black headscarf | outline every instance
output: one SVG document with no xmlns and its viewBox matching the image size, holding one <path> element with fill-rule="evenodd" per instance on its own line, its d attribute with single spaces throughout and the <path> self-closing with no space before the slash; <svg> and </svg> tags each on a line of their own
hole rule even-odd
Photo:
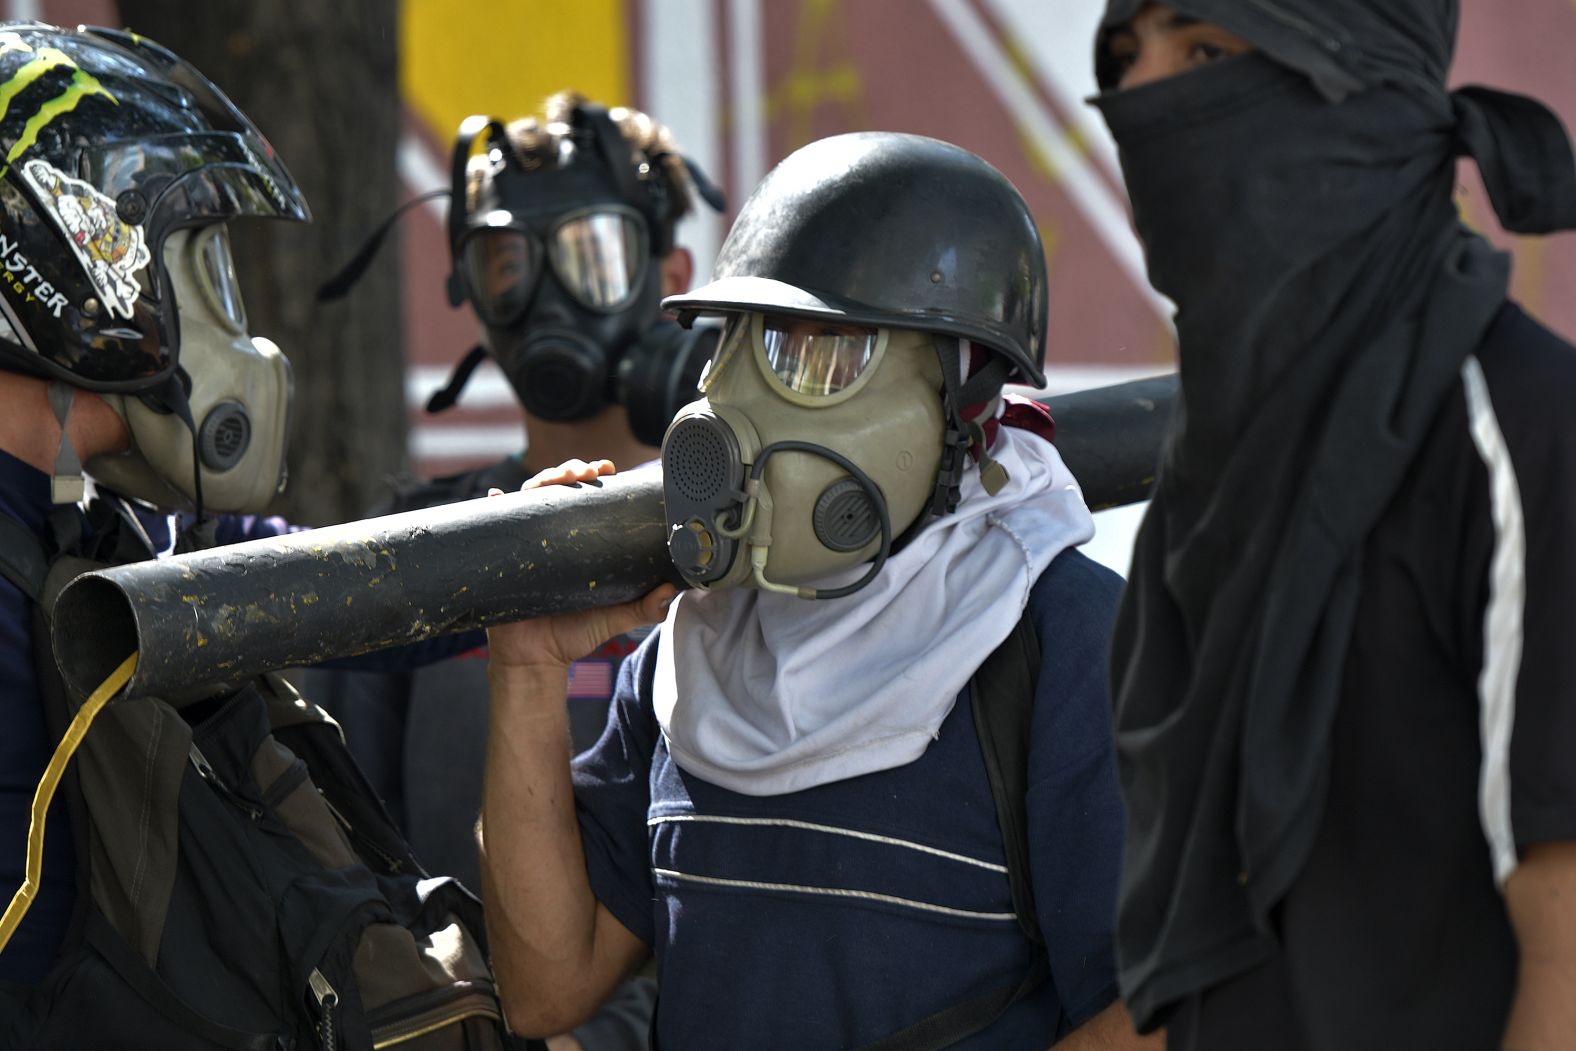
<svg viewBox="0 0 1576 1051">
<path fill-rule="evenodd" d="M 1273 950 L 1268 917 L 1306 861 L 1322 812 L 1329 769 L 1329 740 L 1360 589 L 1363 546 L 1459 374 L 1507 297 L 1509 261 L 1461 226 L 1452 202 L 1456 156 L 1476 158 L 1502 222 L 1516 232 L 1543 232 L 1576 226 L 1576 166 L 1560 123 L 1537 102 L 1479 88 L 1450 94 L 1444 86 L 1458 20 L 1456 0 L 1174 0 L 1173 9 L 1232 30 L 1258 50 L 1131 91 L 1110 91 L 1111 68 L 1098 59 L 1106 93 L 1096 100 L 1116 139 L 1153 286 L 1177 303 L 1182 391 L 1115 633 L 1113 678 L 1119 769 L 1129 825 L 1117 925 L 1123 991 L 1142 1027 L 1157 1025 L 1167 1004 L 1264 960 Z M 1142 0 L 1111 0 L 1102 33 L 1132 17 Z"/>
</svg>

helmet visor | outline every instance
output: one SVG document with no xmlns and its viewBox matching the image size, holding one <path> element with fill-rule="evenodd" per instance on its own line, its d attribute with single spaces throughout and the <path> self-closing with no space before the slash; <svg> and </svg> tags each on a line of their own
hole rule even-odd
<svg viewBox="0 0 1576 1051">
<path fill-rule="evenodd" d="M 834 323 L 817 319 L 766 315 L 759 316 L 757 341 L 767 371 L 797 400 L 821 401 L 851 391 L 873 368 L 885 343 L 883 330 L 874 327 Z"/>
<path fill-rule="evenodd" d="M 144 224 L 151 227 L 191 225 L 205 219 L 220 220 L 242 215 L 307 220 L 311 214 L 297 185 L 263 138 L 234 131 L 153 136 L 86 148 L 82 153 L 81 178 L 122 208 L 121 195 L 133 190 L 140 194 L 148 216 Z"/>
<path fill-rule="evenodd" d="M 462 248 L 462 261 L 467 285 L 478 314 L 483 322 L 496 326 L 509 326 L 523 315 L 539 278 L 542 266 L 541 251 L 535 239 L 525 231 L 508 227 L 483 227 L 475 230 L 466 238 Z"/>
<path fill-rule="evenodd" d="M 555 227 L 548 241 L 548 251 L 555 272 L 566 290 L 582 304 L 592 309 L 611 312 L 625 307 L 640 290 L 648 255 L 644 224 L 636 212 L 620 208 L 599 208 L 567 217 Z"/>
</svg>

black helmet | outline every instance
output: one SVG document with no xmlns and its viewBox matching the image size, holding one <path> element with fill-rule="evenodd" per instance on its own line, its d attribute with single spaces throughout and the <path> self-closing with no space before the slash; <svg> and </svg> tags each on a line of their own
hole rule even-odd
<svg viewBox="0 0 1576 1051">
<path fill-rule="evenodd" d="M 940 332 L 967 339 L 997 352 L 1011 367 L 1010 380 L 1042 386 L 1047 317 L 1045 256 L 1037 228 L 1023 199 L 1007 179 L 978 156 L 950 144 L 911 134 L 864 132 L 830 137 L 805 146 L 780 162 L 746 201 L 719 253 L 710 284 L 663 301 L 683 318 L 706 312 L 758 311 Z"/>
<path fill-rule="evenodd" d="M 97 28 L 67 30 L 36 23 L 0 24 L 0 206 L 0 366 L 99 391 L 141 392 L 166 380 L 177 367 L 180 331 L 162 251 L 171 231 L 251 215 L 307 220 L 309 211 L 294 181 L 261 133 L 207 78 L 169 51 L 135 34 Z"/>
</svg>

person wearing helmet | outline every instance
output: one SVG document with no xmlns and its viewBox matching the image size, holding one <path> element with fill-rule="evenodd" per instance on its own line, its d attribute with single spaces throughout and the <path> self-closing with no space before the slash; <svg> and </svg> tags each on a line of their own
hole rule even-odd
<svg viewBox="0 0 1576 1051">
<path fill-rule="evenodd" d="M 1176 1049 L 1552 1048 L 1576 1046 L 1576 773 L 1568 755 L 1576 712 L 1576 662 L 1564 628 L 1576 613 L 1576 432 L 1566 395 L 1576 387 L 1576 351 L 1509 301 L 1510 260 L 1462 224 L 1454 199 L 1458 155 L 1473 156 L 1503 227 L 1539 234 L 1576 227 L 1576 165 L 1561 123 L 1537 101 L 1483 88 L 1446 89 L 1459 12 L 1456 0 L 1174 0 L 1167 4 L 1111 0 L 1097 42 L 1101 108 L 1117 143 L 1152 284 L 1176 303 L 1182 389 L 1113 643 L 1116 739 L 1129 827 L 1117 924 L 1123 992 L 1140 1027 L 1164 1025 Z"/>
<path fill-rule="evenodd" d="M 64 31 L 36 24 L 0 25 L 0 140 L 8 148 L 0 172 L 0 521 L 10 550 L 64 529 L 102 531 L 112 519 L 137 520 L 143 506 L 228 512 L 260 511 L 281 489 L 291 379 L 288 363 L 272 343 L 249 335 L 230 258 L 225 223 L 240 216 L 307 220 L 308 209 L 292 179 L 258 130 L 202 76 L 156 44 L 108 30 Z M 35 675 L 32 601 L 13 579 L 0 583 L 0 675 L 0 886 L 21 885 L 31 799 L 53 743 Z M 0 982 L 26 986 L 40 980 L 65 932 L 76 896 L 72 836 L 61 830 L 48 838 L 39 900 L 0 957 Z M 82 516 L 83 470 L 102 485 L 93 518 Z M 256 524 L 231 518 L 220 524 L 232 540 Z M 144 539 L 156 549 L 175 542 L 174 534 Z"/>
<path fill-rule="evenodd" d="M 308 219 L 307 204 L 264 136 L 206 78 L 174 54 L 136 34 L 102 29 L 65 30 L 37 23 L 0 24 L 0 385 L 0 845 L 0 886 L 24 886 L 33 797 L 74 704 L 57 680 L 43 613 L 51 567 L 142 560 L 179 550 L 269 536 L 293 527 L 258 515 L 283 487 L 291 384 L 290 366 L 272 342 L 250 335 L 230 254 L 226 223 L 238 218 Z M 172 891 L 173 873 L 155 877 L 140 865 L 109 878 L 101 825 L 73 821 L 73 809 L 54 806 L 33 905 L 0 942 L 0 1044 L 13 1047 L 13 1018 L 53 1019 L 60 988 L 101 988 L 79 980 L 83 932 L 105 918 L 97 909 L 125 889 L 129 913 Z M 174 717 L 145 750 L 176 761 L 131 779 L 118 767 L 98 779 L 106 793 L 143 801 L 143 827 L 129 838 L 178 853 L 175 814 L 186 747 L 157 749 L 194 731 Z M 84 743 L 62 793 L 80 797 L 78 772 L 88 763 L 112 764 L 140 752 L 112 707 Z M 464 642 L 403 651 L 381 666 L 402 666 L 449 655 Z M 197 703 L 189 719 L 200 724 L 205 707 Z"/>
<path fill-rule="evenodd" d="M 862 1047 L 903 1032 L 901 1046 L 1019 1047 L 1127 1046 L 1138 1039 L 1114 999 L 1110 922 L 1121 833 L 1105 701 L 1104 649 L 1120 581 L 1075 550 L 1094 530 L 1080 492 L 1050 441 L 1051 420 L 1039 406 L 1002 397 L 1005 382 L 1042 382 L 1047 280 L 1041 241 L 1025 203 L 1007 180 L 970 152 L 920 136 L 865 132 L 817 141 L 782 160 L 744 205 L 706 287 L 665 301 L 684 318 L 720 314 L 724 331 L 696 401 L 677 415 L 662 444 L 671 555 L 692 591 L 660 589 L 636 604 L 496 628 L 490 636 L 492 699 L 483 848 L 494 958 L 509 1019 L 525 1033 L 570 1025 L 627 971 L 654 953 L 662 992 L 653 1029 L 656 1047 Z M 1025 630 L 1042 655 L 1023 685 L 1027 760 L 1028 884 L 1044 947 L 1025 937 L 966 685 L 989 655 Z M 571 764 L 565 741 L 565 669 L 609 635 L 665 617 L 624 667 L 604 736 Z M 594 479 L 607 464 L 568 466 L 564 478 Z"/>
</svg>

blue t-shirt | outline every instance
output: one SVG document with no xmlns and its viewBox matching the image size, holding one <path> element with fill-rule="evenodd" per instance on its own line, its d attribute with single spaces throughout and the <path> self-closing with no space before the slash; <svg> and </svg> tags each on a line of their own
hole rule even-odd
<svg viewBox="0 0 1576 1051">
<path fill-rule="evenodd" d="M 607 727 L 597 745 L 574 762 L 575 789 L 592 890 L 617 919 L 655 950 L 661 990 L 657 1030 L 663 1049 L 849 1047 L 879 1039 L 971 996 L 1019 983 L 1035 952 L 1014 919 L 1003 846 L 966 689 L 924 755 L 906 766 L 779 796 L 755 797 L 734 793 L 681 770 L 667 750 L 651 709 L 658 631 L 625 663 Z M 1081 554 L 1069 551 L 1054 561 L 1033 587 L 1029 606 L 1043 650 L 1029 746 L 1028 811 L 1033 892 L 1051 963 L 1051 979 L 961 1048 L 1043 1048 L 1111 1003 L 1116 995 L 1111 936 L 1123 829 L 1109 725 L 1105 660 L 1121 579 Z"/>
</svg>

